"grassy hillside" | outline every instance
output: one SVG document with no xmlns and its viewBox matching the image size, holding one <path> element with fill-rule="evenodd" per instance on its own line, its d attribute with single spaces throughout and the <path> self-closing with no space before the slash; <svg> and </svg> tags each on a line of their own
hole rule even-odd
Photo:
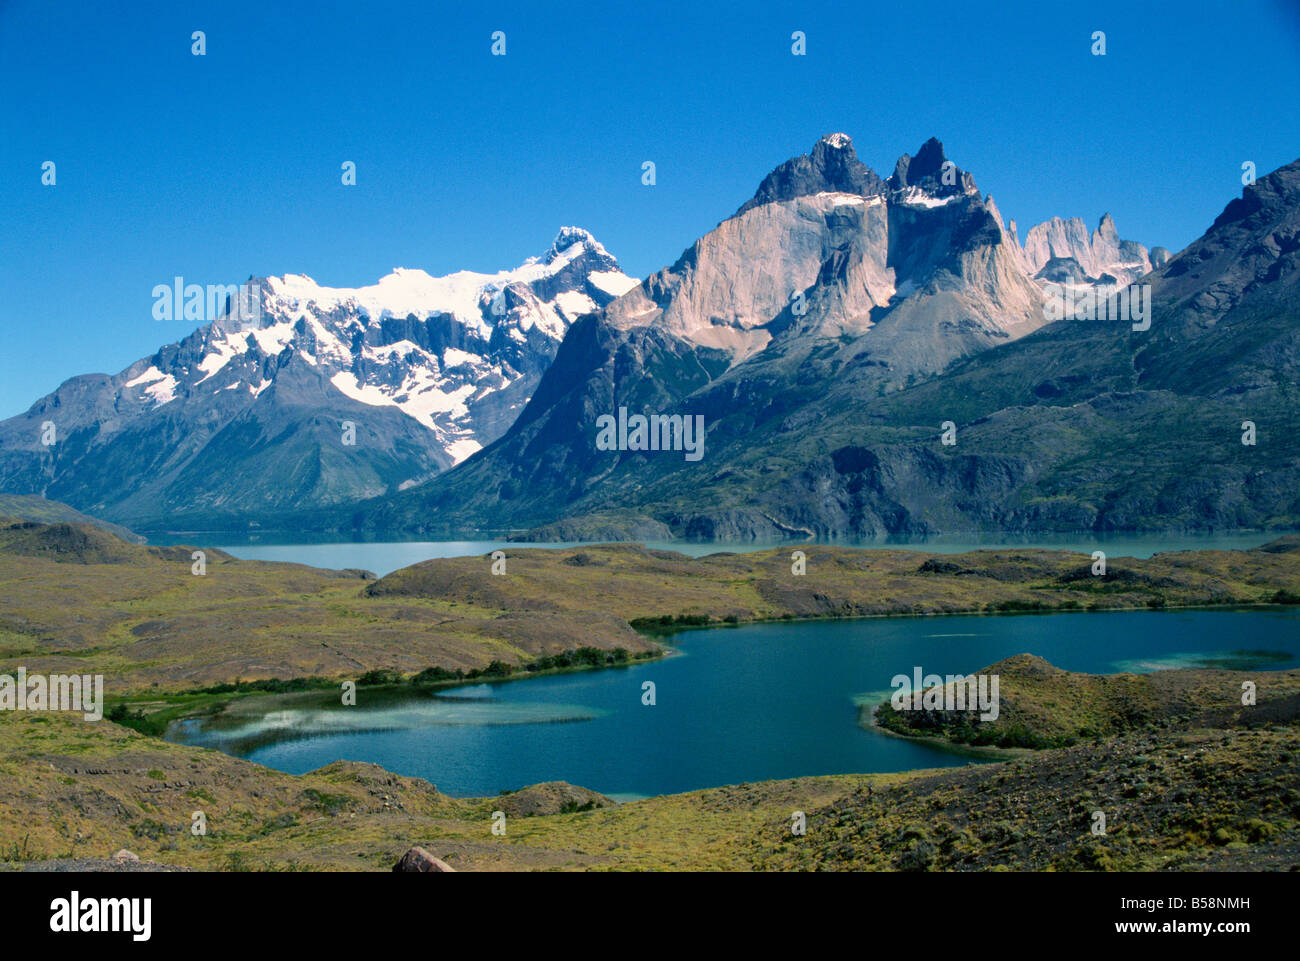
<svg viewBox="0 0 1300 961">
<path fill-rule="evenodd" d="M 1106 610 L 1187 605 L 1233 605 L 1300 601 L 1300 553 L 1286 540 L 1255 551 L 1192 551 L 1163 553 L 1149 559 L 1109 558 L 1105 576 L 1092 576 L 1090 555 L 1048 550 L 985 550 L 938 556 L 918 550 L 869 550 L 803 545 L 739 554 L 719 553 L 700 558 L 623 544 L 562 549 L 508 550 L 508 577 L 494 577 L 482 557 L 429 560 L 394 572 L 364 588 L 374 598 L 454 598 L 506 610 L 574 611 L 595 608 L 615 612 L 637 626 L 667 626 L 665 620 L 706 623 L 780 618 L 1041 610 Z M 791 555 L 796 549 L 806 555 L 806 574 L 793 574 Z"/>
<path fill-rule="evenodd" d="M 1019 761 L 934 772 L 915 772 L 886 786 L 851 791 L 809 813 L 806 838 L 784 837 L 779 826 L 771 823 L 755 846 L 755 864 L 765 869 L 802 870 L 1293 870 L 1300 866 L 1300 735 L 1293 715 L 1287 723 L 1251 730 L 1196 729 L 1130 734 L 1072 748 L 1048 751 Z M 1105 815 L 1106 835 L 1090 832 L 1097 810 Z"/>
<path fill-rule="evenodd" d="M 807 574 L 791 573 L 791 548 L 695 558 L 628 545 L 508 551 L 505 575 L 493 575 L 489 556 L 426 561 L 376 580 L 366 572 L 322 570 L 295 564 L 243 561 L 209 548 L 204 576 L 192 574 L 192 548 L 130 545 L 95 527 L 0 522 L 0 670 L 104 673 L 112 696 L 165 693 L 252 680 L 356 677 L 367 672 L 480 671 L 495 663 L 518 666 L 582 648 L 639 655 L 660 649 L 645 630 L 765 619 L 935 613 L 1141 608 L 1181 605 L 1243 605 L 1300 600 L 1300 554 L 1288 543 L 1267 550 L 1173 552 L 1143 560 L 1111 558 L 1104 578 L 1091 576 L 1089 556 L 1061 551 L 981 551 L 941 557 L 911 550 L 857 550 L 806 545 Z"/>
<path fill-rule="evenodd" d="M 17 495 L 0 493 L 0 519 L 5 517 L 45 523 L 56 523 L 60 522 L 92 525 L 108 531 L 125 540 L 138 543 L 144 541 L 141 537 L 125 527 L 85 514 L 66 504 L 36 495 Z"/>
<path fill-rule="evenodd" d="M 242 561 L 216 550 L 206 549 L 206 574 L 194 575 L 191 547 L 161 548 L 127 544 L 98 529 L 79 525 L 0 524 L 0 671 L 104 673 L 109 696 L 175 691 L 257 679 L 358 676 L 374 670 L 409 675 L 434 667 L 466 671 L 485 669 L 494 661 L 517 665 L 585 647 L 611 652 L 621 648 L 634 655 L 659 649 L 613 614 L 579 612 L 511 612 L 450 598 L 371 597 L 363 590 L 374 576 L 362 571 L 330 571 L 294 564 Z"/>
<path fill-rule="evenodd" d="M 1079 740 L 1126 733 L 1176 721 L 1190 726 L 1239 726 L 1264 717 L 1289 716 L 1300 703 L 1300 670 L 1260 673 L 1225 670 L 1178 670 L 1136 674 L 1094 675 L 1064 671 L 1035 656 L 1024 654 L 1002 660 L 977 673 L 999 676 L 999 711 L 996 720 L 980 721 L 980 710 L 894 710 L 889 702 L 862 708 L 883 728 L 909 736 L 937 737 L 963 744 L 1042 748 L 1074 745 Z M 1242 705 L 1242 681 L 1256 682 L 1259 702 L 1252 706 Z M 1242 652 L 1242 661 L 1250 661 L 1251 652 Z"/>
</svg>

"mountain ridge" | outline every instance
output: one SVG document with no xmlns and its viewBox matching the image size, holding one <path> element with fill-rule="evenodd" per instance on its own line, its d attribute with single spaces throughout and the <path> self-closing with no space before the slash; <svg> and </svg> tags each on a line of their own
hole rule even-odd
<svg viewBox="0 0 1300 961">
<path fill-rule="evenodd" d="M 398 490 L 444 471 L 502 433 L 525 403 L 571 322 L 609 302 L 635 282 L 587 230 L 565 226 L 542 255 L 496 275 L 463 271 L 442 277 L 402 267 L 365 288 L 329 288 L 299 274 L 251 278 L 238 302 L 231 297 L 211 321 L 115 374 L 73 376 L 22 414 L 0 423 L 0 488 L 70 501 L 95 514 L 147 528 L 182 523 L 199 515 L 223 514 L 241 527 L 265 510 L 323 506 Z M 53 424 L 53 443 L 45 444 L 45 424 Z"/>
<path fill-rule="evenodd" d="M 830 134 L 762 178 L 751 200 L 684 251 L 675 263 L 605 299 L 582 287 L 597 310 L 534 312 L 608 272 L 603 250 L 584 230 L 563 229 L 545 254 L 524 264 L 532 273 L 469 298 L 470 323 L 437 311 L 372 317 L 375 287 L 333 291 L 295 274 L 270 284 L 280 312 L 230 350 L 230 329 L 189 359 L 212 377 L 253 360 L 268 413 L 320 438 L 308 448 L 269 444 L 264 421 L 230 418 L 210 437 L 186 423 L 167 423 L 142 459 L 139 444 L 71 464 L 61 499 L 109 518 L 225 529 L 256 523 L 360 532 L 565 531 L 572 536 L 825 537 L 993 530 L 1148 530 L 1294 526 L 1300 506 L 1286 491 L 1295 472 L 1277 442 L 1297 419 L 1288 390 L 1295 364 L 1296 164 L 1281 168 L 1244 190 L 1200 239 L 1175 256 L 1121 238 L 1109 214 L 1090 234 L 1079 220 L 1055 219 L 1030 229 L 1024 247 L 997 207 L 933 137 L 884 179 L 861 163 L 847 134 Z M 502 310 L 488 337 L 502 345 L 538 337 L 553 345 L 524 388 L 502 387 L 482 407 L 486 448 L 467 447 L 427 466 L 427 431 L 408 408 L 411 384 L 390 377 L 380 356 L 319 377 L 319 361 L 329 357 L 340 310 L 383 332 L 385 349 L 402 340 L 444 358 L 484 335 L 496 304 Z M 698 465 L 640 450 L 599 450 L 593 441 L 597 420 L 620 411 L 705 418 L 706 454 Z M 1045 300 L 1059 286 L 1109 302 L 1136 281 L 1148 291 L 1146 329 L 1129 318 L 1050 317 Z M 115 506 L 95 499 L 95 488 L 174 468 L 158 452 L 184 451 L 183 470 L 152 487 Z M 118 377 L 140 380 L 131 401 L 165 410 L 169 385 L 142 360 Z M 360 408 L 370 415 L 357 422 L 372 474 L 362 475 L 335 439 L 338 423 Z M 241 489 L 229 465 L 288 479 L 289 497 Z M 259 339 L 285 333 L 283 311 L 305 308 L 291 328 L 296 350 L 276 353 L 271 379 Z M 105 387 L 102 374 L 67 381 L 67 405 L 94 408 Z M 428 274 L 404 271 L 389 276 L 402 294 L 427 305 Z M 1252 467 L 1230 441 L 1258 420 L 1262 440 Z M 60 475 L 51 465 L 29 466 L 26 483 Z M 92 418 L 95 430 L 113 428 L 116 408 Z M 485 377 L 470 364 L 462 384 L 477 390 Z M 561 318 L 562 340 L 546 339 L 548 318 Z M 0 484 L 7 484 L 4 432 L 0 423 Z M 437 428 L 444 411 L 418 410 Z M 585 268 L 564 277 L 569 259 Z"/>
<path fill-rule="evenodd" d="M 570 537 L 590 528 L 609 535 L 706 537 L 839 536 L 981 530 L 1142 530 L 1293 526 L 1300 517 L 1295 468 L 1276 441 L 1299 423 L 1287 385 L 1297 359 L 1293 183 L 1300 171 L 1294 163 L 1262 179 L 1201 239 L 1142 279 L 1155 291 L 1154 320 L 1149 336 L 1132 329 L 1131 319 L 1037 323 L 993 349 L 962 350 L 984 331 L 967 310 L 936 319 L 934 305 L 982 290 L 996 302 L 1004 286 L 962 287 L 962 276 L 996 280 L 999 265 L 1029 284 L 1023 258 L 990 202 L 967 196 L 966 230 L 948 230 L 967 251 L 934 267 L 926 309 L 909 312 L 887 307 L 849 336 L 781 343 L 780 332 L 817 319 L 817 303 L 840 297 L 848 266 L 863 261 L 850 236 L 830 245 L 802 317 L 783 304 L 777 322 L 734 325 L 743 331 L 777 332 L 756 351 L 712 337 L 691 342 L 689 327 L 644 322 L 669 313 L 685 276 L 699 271 L 709 244 L 699 241 L 677 262 L 598 314 L 574 325 L 529 408 L 499 442 L 440 480 L 393 498 L 358 505 L 326 522 L 347 528 L 421 530 L 423 525 L 523 528 L 562 524 Z M 701 413 L 709 423 L 705 461 L 692 467 L 636 450 L 597 456 L 585 435 L 597 415 L 621 405 L 638 410 Z M 1242 402 L 1250 364 L 1237 361 L 1241 337 L 1258 344 L 1252 359 L 1279 367 L 1259 395 Z M 827 216 L 814 194 L 752 207 L 722 225 L 787 209 Z M 1189 265 L 1228 270 L 1236 258 L 1256 265 L 1227 295 L 1206 294 L 1221 280 Z M 1238 310 L 1239 323 L 1202 338 L 1208 323 L 1192 323 L 1215 307 Z M 1267 423 L 1272 444 L 1241 445 L 1243 421 Z M 946 355 L 916 358 L 931 344 L 914 338 L 917 328 L 933 331 Z M 950 449 L 940 441 L 947 420 L 962 438 Z M 1210 407 L 1202 398 L 1207 380 L 1219 385 Z M 831 215 L 827 234 L 851 221 Z M 1187 370 L 1194 357 L 1206 373 Z M 772 275 L 761 261 L 754 273 Z"/>
</svg>

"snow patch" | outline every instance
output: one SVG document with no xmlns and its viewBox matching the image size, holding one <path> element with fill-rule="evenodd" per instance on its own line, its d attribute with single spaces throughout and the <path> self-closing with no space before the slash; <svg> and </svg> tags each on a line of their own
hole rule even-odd
<svg viewBox="0 0 1300 961">
<path fill-rule="evenodd" d="M 585 314 L 593 312 L 598 309 L 594 301 L 587 295 L 579 291 L 567 291 L 558 295 L 555 299 L 555 303 L 564 316 L 571 321 Z"/>
<path fill-rule="evenodd" d="M 477 362 L 482 362 L 483 358 L 477 355 L 455 348 L 446 348 L 443 355 L 444 368 L 448 369 L 468 364 L 471 365 Z"/>
<path fill-rule="evenodd" d="M 331 379 L 332 385 L 347 397 L 369 406 L 394 406 L 431 430 L 439 430 L 431 415 L 438 413 L 461 417 L 469 412 L 464 403 L 476 390 L 476 384 L 466 384 L 450 392 L 439 390 L 434 374 L 426 370 L 414 372 L 397 390 L 359 383 L 353 373 L 345 371 L 336 373 Z"/>
<path fill-rule="evenodd" d="M 919 187 L 911 186 L 895 195 L 895 202 L 911 207 L 928 208 L 934 208 L 946 206 L 961 199 L 963 195 L 957 194 L 946 197 L 935 197 L 927 193 Z"/>
<path fill-rule="evenodd" d="M 201 384 L 212 377 L 226 366 L 233 358 L 246 352 L 247 348 L 246 338 L 242 337 L 227 338 L 211 345 L 213 352 L 205 356 L 197 367 L 206 374 L 196 384 Z"/>
<path fill-rule="evenodd" d="M 124 384 L 125 387 L 134 387 L 164 378 L 165 375 L 155 366 L 150 366 L 146 371 Z"/>
<path fill-rule="evenodd" d="M 174 400 L 176 395 L 177 380 L 169 374 L 145 388 L 144 392 L 153 399 L 155 407 L 160 407 Z"/>
<path fill-rule="evenodd" d="M 640 281 L 625 274 L 620 271 L 593 271 L 587 276 L 591 283 L 599 289 L 616 297 L 621 296 L 639 285 Z"/>
<path fill-rule="evenodd" d="M 473 439 L 466 438 L 451 442 L 445 449 L 456 465 L 482 448 L 481 444 Z"/>
<path fill-rule="evenodd" d="M 276 356 L 281 353 L 293 338 L 293 323 L 289 321 L 284 321 L 265 328 L 249 331 L 248 335 L 253 337 L 262 353 L 268 356 Z"/>
<path fill-rule="evenodd" d="M 340 308 L 351 308 L 366 316 L 372 325 L 387 317 L 426 319 L 436 314 L 448 314 L 486 339 L 491 335 L 492 325 L 483 315 L 498 292 L 515 283 L 531 284 L 558 274 L 588 250 L 608 257 L 603 247 L 583 231 L 547 261 L 532 257 L 516 268 L 492 274 L 461 271 L 437 278 L 420 269 L 397 268 L 373 285 L 359 288 L 331 288 L 319 284 L 307 276 L 290 274 L 268 278 L 267 283 L 272 293 L 294 311 L 312 306 L 318 311 L 327 313 Z M 603 271 L 595 275 L 602 290 L 630 289 L 638 282 L 617 271 Z"/>
</svg>

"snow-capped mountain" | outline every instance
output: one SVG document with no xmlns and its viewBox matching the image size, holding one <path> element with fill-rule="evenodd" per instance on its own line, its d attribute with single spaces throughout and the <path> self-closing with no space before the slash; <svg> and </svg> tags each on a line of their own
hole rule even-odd
<svg viewBox="0 0 1300 961">
<path fill-rule="evenodd" d="M 576 318 L 599 309 L 637 284 L 585 229 L 565 226 L 546 253 L 514 269 L 491 274 L 463 271 L 437 278 L 422 270 L 398 268 L 372 286 L 353 289 L 325 287 L 300 274 L 253 280 L 261 296 L 261 322 L 251 327 L 233 311 L 208 329 L 200 362 L 186 371 L 188 387 L 210 384 L 209 390 L 246 388 L 254 397 L 271 382 L 261 371 L 265 361 L 291 349 L 307 363 L 319 367 L 336 390 L 363 405 L 394 407 L 427 428 L 451 466 L 500 435 L 523 406 L 570 325 Z M 153 364 L 126 384 L 150 393 L 163 383 L 163 373 Z M 157 401 L 176 392 L 173 375 Z"/>
<path fill-rule="evenodd" d="M 39 493 L 144 527 L 174 524 L 199 516 L 240 515 L 251 508 L 302 508 L 371 496 L 420 482 L 464 459 L 505 431 L 529 398 L 571 324 L 637 284 L 585 229 L 564 227 L 544 254 L 495 275 L 465 271 L 437 278 L 422 270 L 399 268 L 369 287 L 330 288 L 300 274 L 250 279 L 247 299 L 227 302 L 221 317 L 114 376 L 88 375 L 72 379 L 21 415 L 0 424 L 0 484 L 9 491 Z M 42 424 L 54 423 L 57 443 L 41 444 Z M 344 423 L 353 424 L 352 436 L 344 441 Z"/>
</svg>

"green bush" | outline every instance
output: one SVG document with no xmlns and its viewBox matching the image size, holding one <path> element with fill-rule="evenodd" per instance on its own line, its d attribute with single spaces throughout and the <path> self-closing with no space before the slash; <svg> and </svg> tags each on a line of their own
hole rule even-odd
<svg viewBox="0 0 1300 961">
<path fill-rule="evenodd" d="M 399 673 L 390 670 L 376 669 L 362 674 L 357 681 L 357 687 L 391 685 L 401 683 L 403 679 Z"/>
<path fill-rule="evenodd" d="M 265 821 L 257 831 L 258 835 L 264 836 L 275 831 L 297 826 L 299 822 L 297 816 L 290 812 L 286 812 Z"/>
<path fill-rule="evenodd" d="M 156 841 L 161 839 L 167 832 L 167 826 L 156 820 L 146 818 L 131 826 L 132 835 L 138 838 L 146 838 Z"/>
<path fill-rule="evenodd" d="M 441 667 L 430 667 L 418 673 L 411 678 L 411 683 L 417 685 L 425 685 L 462 679 L 464 675 L 462 670 L 451 671 Z"/>
<path fill-rule="evenodd" d="M 351 802 L 350 796 L 343 794 L 331 794 L 322 792 L 314 788 L 309 788 L 302 792 L 301 797 L 311 806 L 327 814 L 332 814 L 348 806 Z"/>
</svg>

